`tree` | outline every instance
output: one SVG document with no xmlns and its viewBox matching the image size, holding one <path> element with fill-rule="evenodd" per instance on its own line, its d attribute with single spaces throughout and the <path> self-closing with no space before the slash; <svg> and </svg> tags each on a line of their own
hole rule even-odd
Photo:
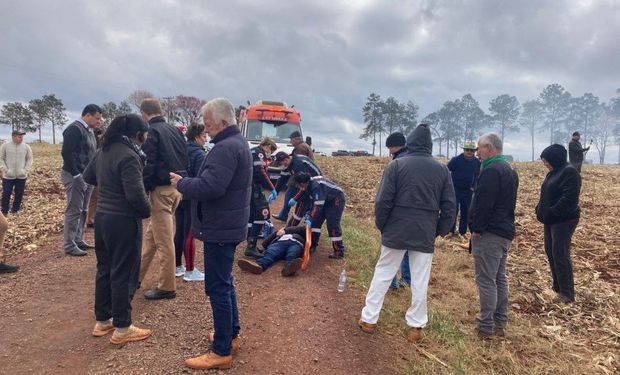
<svg viewBox="0 0 620 375">
<path fill-rule="evenodd" d="M 172 124 L 178 121 L 176 103 L 174 97 L 162 97 L 161 100 L 162 107 L 164 114 L 167 123 Z"/>
<path fill-rule="evenodd" d="M 130 104 L 136 107 L 137 111 L 140 111 L 140 106 L 143 100 L 147 98 L 151 98 L 155 97 L 151 92 L 144 90 L 135 90 L 134 92 L 130 93 L 126 101 Z"/>
<path fill-rule="evenodd" d="M 401 127 L 403 118 L 400 103 L 393 97 L 389 97 L 381 104 L 381 109 L 383 113 L 383 120 L 384 118 L 383 126 L 384 132 L 388 135 L 394 132 Z"/>
<path fill-rule="evenodd" d="M 570 110 L 567 124 L 570 128 L 565 129 L 571 134 L 576 130 L 580 130 L 582 133 L 583 139 L 587 139 L 589 126 L 591 126 L 595 116 L 600 109 L 601 104 L 598 97 L 595 96 L 591 93 L 586 93 L 580 97 L 574 98 L 570 101 Z"/>
<path fill-rule="evenodd" d="M 415 128 L 417 124 L 417 119 L 418 115 L 419 107 L 410 100 L 405 104 L 401 106 L 402 118 L 401 123 L 400 130 L 403 134 L 407 135 L 412 132 Z"/>
<path fill-rule="evenodd" d="M 382 101 L 379 94 L 371 93 L 368 98 L 362 110 L 363 120 L 366 126 L 359 138 L 365 140 L 372 139 L 373 155 L 375 155 L 375 149 L 377 142 L 376 138 L 378 133 L 381 140 L 381 134 L 383 131 L 383 120 Z M 380 148 L 380 156 L 381 154 L 381 146 Z"/>
<path fill-rule="evenodd" d="M 32 113 L 36 129 L 38 130 L 39 142 L 42 142 L 42 138 L 41 129 L 49 119 L 49 115 L 50 109 L 47 103 L 42 99 L 34 99 L 29 102 L 29 108 Z"/>
<path fill-rule="evenodd" d="M 457 143 L 463 140 L 472 140 L 476 138 L 480 130 L 481 129 L 486 126 L 489 120 L 488 117 L 480 107 L 478 102 L 473 98 L 471 94 L 465 94 L 458 103 L 457 107 L 460 113 L 459 113 L 462 124 L 463 134 L 464 139 L 455 139 L 455 149 L 457 149 L 458 145 Z"/>
<path fill-rule="evenodd" d="M 111 101 L 107 103 L 105 103 L 101 106 L 103 119 L 102 126 L 102 131 L 106 129 L 115 117 L 120 116 L 127 114 L 132 113 L 132 109 L 127 101 L 121 101 L 119 105 Z"/>
<path fill-rule="evenodd" d="M 518 100 L 516 97 L 504 94 L 497 97 L 490 102 L 489 112 L 491 113 L 490 120 L 499 126 L 501 139 L 504 140 L 505 132 L 515 132 L 519 130 L 518 126 L 515 125 L 515 122 L 519 116 L 520 110 L 520 105 Z"/>
<path fill-rule="evenodd" d="M 454 101 L 447 101 L 437 113 L 438 117 L 439 131 L 441 133 L 441 137 L 446 143 L 446 157 L 449 157 L 451 141 L 457 143 L 461 136 L 462 132 L 460 117 L 460 102 L 458 99 Z M 456 155 L 456 148 L 455 153 Z"/>
<path fill-rule="evenodd" d="M 34 119 L 32 111 L 26 106 L 19 102 L 10 102 L 5 104 L 4 104 L 0 112 L 0 122 L 11 125 L 13 131 L 18 131 L 31 132 L 36 130 L 36 126 L 34 126 Z"/>
<path fill-rule="evenodd" d="M 182 123 L 187 126 L 195 122 L 198 122 L 202 116 L 200 110 L 206 102 L 204 100 L 191 96 L 178 95 L 175 99 L 175 103 L 176 115 L 177 119 Z"/>
<path fill-rule="evenodd" d="M 599 154 L 599 163 L 604 165 L 607 147 L 609 144 L 613 135 L 615 124 L 613 112 L 613 101 L 608 105 L 604 103 L 599 106 L 594 118 L 591 134 L 591 142 L 595 147 Z M 584 138 L 583 142 L 584 144 L 588 141 Z"/>
<path fill-rule="evenodd" d="M 439 145 L 439 155 L 442 155 L 442 147 L 444 139 L 443 138 L 440 131 L 439 126 L 441 120 L 437 112 L 432 112 L 421 120 L 421 124 L 429 124 L 433 138 L 432 139 L 433 142 L 437 142 Z"/>
<path fill-rule="evenodd" d="M 523 110 L 521 114 L 519 122 L 521 126 L 528 130 L 531 138 L 532 161 L 536 160 L 535 159 L 534 143 L 536 131 L 539 129 L 539 125 L 543 119 L 543 113 L 542 104 L 537 100 L 527 100 L 523 105 Z"/>
<path fill-rule="evenodd" d="M 542 91 L 539 97 L 543 110 L 545 129 L 549 129 L 550 135 L 550 144 L 561 142 L 565 138 L 563 133 L 561 130 L 561 126 L 566 122 L 571 96 L 562 86 L 556 83 L 548 86 Z"/>
<path fill-rule="evenodd" d="M 55 94 L 43 95 L 43 100 L 49 108 L 49 120 L 52 125 L 52 130 L 53 144 L 55 144 L 56 128 L 62 129 L 68 120 L 65 111 L 66 110 L 62 101 L 62 100 L 56 97 Z"/>
</svg>

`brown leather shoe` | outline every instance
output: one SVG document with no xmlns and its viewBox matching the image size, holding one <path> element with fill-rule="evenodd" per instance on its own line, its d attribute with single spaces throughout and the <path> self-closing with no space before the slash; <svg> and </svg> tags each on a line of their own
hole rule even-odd
<svg viewBox="0 0 620 375">
<path fill-rule="evenodd" d="M 92 332 L 92 335 L 96 337 L 100 337 L 104 336 L 110 332 L 114 331 L 115 327 L 114 327 L 112 322 L 108 322 L 107 324 L 102 324 L 98 322 L 97 322 Z"/>
<path fill-rule="evenodd" d="M 407 331 L 407 339 L 409 342 L 413 342 L 415 343 L 421 341 L 423 337 L 423 330 L 422 328 L 414 327 L 410 327 Z"/>
<path fill-rule="evenodd" d="M 147 338 L 151 335 L 151 330 L 147 329 L 143 329 L 130 325 L 126 332 L 122 333 L 118 330 L 115 330 L 110 340 L 111 344 L 123 345 L 129 342 L 143 340 Z"/>
<path fill-rule="evenodd" d="M 239 267 L 240 268 L 245 271 L 248 272 L 255 274 L 260 274 L 263 272 L 263 268 L 258 264 L 254 261 L 246 259 L 239 259 L 237 263 Z"/>
<path fill-rule="evenodd" d="M 377 324 L 375 324 L 364 322 L 361 318 L 358 322 L 358 325 L 363 332 L 371 334 L 376 330 Z"/>
<path fill-rule="evenodd" d="M 231 345 L 231 355 L 237 355 L 241 345 L 240 338 L 239 336 L 235 336 L 237 337 L 233 337 Z M 214 340 L 214 332 L 209 332 L 208 337 L 208 342 L 213 344 Z"/>
<path fill-rule="evenodd" d="M 476 327 L 477 337 L 481 340 L 492 340 L 494 335 L 494 332 L 490 332 L 492 333 L 482 331 L 477 328 Z"/>
<path fill-rule="evenodd" d="M 232 355 L 225 356 L 221 356 L 213 352 L 209 352 L 205 354 L 194 358 L 189 358 L 185 360 L 185 365 L 190 368 L 195 369 L 230 369 L 232 365 Z"/>
<path fill-rule="evenodd" d="M 301 258 L 297 258 L 293 260 L 287 265 L 282 269 L 281 274 L 282 276 L 287 277 L 295 275 L 297 271 L 301 268 L 302 263 L 302 259 Z"/>
<path fill-rule="evenodd" d="M 505 337 L 505 329 L 501 327 L 495 327 L 493 331 L 493 334 L 498 337 Z"/>
</svg>

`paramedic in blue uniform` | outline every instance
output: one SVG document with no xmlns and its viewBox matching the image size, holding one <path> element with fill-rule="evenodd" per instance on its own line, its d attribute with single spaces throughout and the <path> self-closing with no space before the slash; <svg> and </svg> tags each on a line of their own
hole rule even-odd
<svg viewBox="0 0 620 375">
<path fill-rule="evenodd" d="M 345 205 L 345 196 L 343 190 L 330 179 L 320 176 L 312 177 L 306 173 L 299 173 L 294 176 L 295 183 L 300 190 L 300 194 L 307 195 L 311 198 L 312 204 L 310 211 L 305 220 L 306 225 L 310 225 L 312 233 L 312 239 L 311 252 L 314 252 L 318 244 L 322 226 L 324 221 L 327 221 L 327 229 L 332 242 L 333 252 L 329 257 L 333 259 L 338 259 L 343 258 L 345 249 L 342 236 L 341 219 Z"/>
<path fill-rule="evenodd" d="M 270 201 L 274 200 L 278 195 L 268 175 L 266 160 L 270 159 L 272 154 L 277 148 L 275 143 L 270 137 L 265 137 L 259 145 L 251 149 L 253 163 L 252 192 L 250 204 L 250 215 L 248 225 L 247 247 L 243 255 L 256 258 L 262 256 L 256 247 L 257 239 L 262 231 L 266 221 L 269 220 L 270 215 L 269 206 L 263 191 L 265 189 L 270 191 Z"/>
</svg>

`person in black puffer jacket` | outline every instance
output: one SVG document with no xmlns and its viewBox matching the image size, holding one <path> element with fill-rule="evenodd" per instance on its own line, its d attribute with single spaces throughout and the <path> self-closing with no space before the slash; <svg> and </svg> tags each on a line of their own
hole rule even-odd
<svg viewBox="0 0 620 375">
<path fill-rule="evenodd" d="M 567 162 L 567 151 L 562 145 L 554 144 L 544 149 L 540 156 L 549 171 L 541 187 L 540 199 L 536 207 L 537 220 L 544 224 L 544 246 L 549 261 L 553 282 L 553 289 L 558 295 L 553 302 L 571 303 L 575 298 L 572 264 L 570 253 L 571 239 L 580 218 L 579 198 L 581 187 L 581 177 L 579 171 Z"/>
<path fill-rule="evenodd" d="M 120 345 L 133 341 L 142 340 L 150 336 L 151 330 L 133 327 L 131 316 L 131 301 L 138 286 L 142 236 L 142 220 L 151 216 L 151 207 L 142 180 L 146 156 L 142 152 L 139 146 L 145 142 L 148 126 L 144 120 L 135 114 L 115 117 L 104 135 L 102 149 L 98 151 L 83 173 L 84 182 L 98 186 L 95 226 L 95 249 L 97 260 L 97 270 L 95 288 L 95 315 L 97 322 L 92 333 L 96 337 L 101 337 L 114 330 L 110 342 Z"/>
</svg>

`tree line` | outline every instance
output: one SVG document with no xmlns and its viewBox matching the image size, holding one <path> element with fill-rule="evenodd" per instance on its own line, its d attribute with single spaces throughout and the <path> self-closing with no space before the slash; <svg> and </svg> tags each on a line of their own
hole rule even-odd
<svg viewBox="0 0 620 375">
<path fill-rule="evenodd" d="M 485 131 L 495 131 L 504 139 L 511 133 L 526 131 L 531 141 L 531 159 L 536 160 L 534 145 L 537 133 L 548 137 L 550 143 L 564 143 L 575 130 L 582 134 L 582 143 L 592 143 L 599 153 L 599 162 L 603 165 L 609 145 L 618 144 L 620 157 L 620 88 L 616 92 L 617 96 L 605 102 L 589 92 L 575 97 L 558 83 L 549 84 L 535 99 L 530 99 L 521 104 L 517 98 L 508 94 L 499 95 L 489 102 L 488 112 L 485 112 L 471 94 L 466 94 L 462 98 L 446 101 L 441 108 L 427 115 L 420 122 L 430 124 L 433 134 L 433 141 L 439 145 L 439 153 L 447 157 L 458 154 L 462 143 L 466 141 L 474 141 Z M 383 101 L 377 93 L 370 93 L 362 110 L 362 114 L 365 126 L 359 138 L 371 141 L 374 156 L 377 140 L 381 146 L 382 135 L 388 135 L 395 131 L 400 131 L 407 135 L 415 125 L 418 113 L 418 106 L 411 101 L 402 103 L 391 97 Z"/>
<path fill-rule="evenodd" d="M 63 101 L 54 94 L 48 94 L 36 99 L 32 99 L 28 103 L 16 102 L 5 103 L 0 110 L 0 123 L 10 126 L 13 131 L 38 132 L 38 140 L 42 143 L 42 136 L 41 131 L 43 127 L 51 127 L 52 133 L 52 143 L 56 144 L 56 132 L 67 125 L 69 121 Z M 178 95 L 174 97 L 164 97 L 160 98 L 166 119 L 170 123 L 180 123 L 188 125 L 194 122 L 199 122 L 201 118 L 200 108 L 205 104 L 204 100 L 192 96 Z M 143 99 L 156 96 L 145 90 L 136 90 L 128 95 L 126 99 L 117 103 L 112 101 L 101 104 L 103 123 L 104 130 L 116 116 L 137 112 Z"/>
</svg>

